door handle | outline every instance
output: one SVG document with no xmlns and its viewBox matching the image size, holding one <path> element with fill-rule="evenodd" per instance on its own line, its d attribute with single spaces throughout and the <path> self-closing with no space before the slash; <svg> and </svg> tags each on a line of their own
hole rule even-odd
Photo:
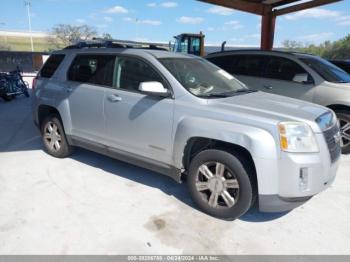
<svg viewBox="0 0 350 262">
<path fill-rule="evenodd" d="M 67 87 L 66 90 L 69 94 L 70 93 L 73 91 L 73 88 L 71 87 Z"/>
<path fill-rule="evenodd" d="M 264 85 L 263 87 L 268 90 L 272 90 L 274 88 L 272 86 L 268 85 Z"/>
<path fill-rule="evenodd" d="M 122 99 L 119 95 L 115 94 L 111 94 L 113 95 L 110 95 L 107 97 L 109 101 L 115 103 L 113 102 L 118 102 L 122 101 Z"/>
</svg>

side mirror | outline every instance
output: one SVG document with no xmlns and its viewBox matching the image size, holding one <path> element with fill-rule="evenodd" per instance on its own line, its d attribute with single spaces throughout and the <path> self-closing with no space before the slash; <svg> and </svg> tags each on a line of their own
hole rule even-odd
<svg viewBox="0 0 350 262">
<path fill-rule="evenodd" d="M 293 79 L 293 82 L 305 84 L 312 84 L 315 82 L 311 79 L 310 79 L 308 74 L 306 73 L 302 73 L 300 74 L 296 74 Z"/>
<path fill-rule="evenodd" d="M 150 95 L 164 97 L 168 97 L 169 95 L 169 91 L 165 88 L 164 87 L 162 83 L 158 82 L 141 82 L 138 89 L 139 89 L 140 92 L 146 94 L 146 95 Z"/>
</svg>

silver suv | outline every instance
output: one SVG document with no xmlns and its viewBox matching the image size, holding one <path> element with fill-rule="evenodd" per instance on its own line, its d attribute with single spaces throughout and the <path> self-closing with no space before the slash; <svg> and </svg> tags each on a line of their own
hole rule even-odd
<svg viewBox="0 0 350 262">
<path fill-rule="evenodd" d="M 185 178 L 192 198 L 201 210 L 213 216 L 225 219 L 234 219 L 242 215 L 257 201 L 261 211 L 273 212 L 293 209 L 330 186 L 334 180 L 340 157 L 340 135 L 336 117 L 332 111 L 324 107 L 297 100 L 250 90 L 227 72 L 201 58 L 148 49 L 124 48 L 75 48 L 54 52 L 43 67 L 36 80 L 33 98 L 33 114 L 35 122 L 41 130 L 43 142 L 48 153 L 55 157 L 62 158 L 69 156 L 75 146 L 85 148 L 162 173 L 180 182 Z"/>
<path fill-rule="evenodd" d="M 274 51 L 246 50 L 237 50 L 210 54 L 207 59 L 236 77 L 250 88 L 274 94 L 282 95 L 307 101 L 322 105 L 334 110 L 340 122 L 342 141 L 342 150 L 344 154 L 350 154 L 350 75 L 330 62 L 319 57 L 302 53 L 294 53 Z"/>
</svg>

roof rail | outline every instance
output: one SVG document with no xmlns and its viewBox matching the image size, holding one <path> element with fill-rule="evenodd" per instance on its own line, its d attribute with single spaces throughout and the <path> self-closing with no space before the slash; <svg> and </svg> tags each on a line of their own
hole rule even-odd
<svg viewBox="0 0 350 262">
<path fill-rule="evenodd" d="M 289 55 L 302 54 L 308 54 L 306 53 L 300 53 L 291 51 L 277 50 L 263 50 L 259 48 L 236 48 L 238 49 L 233 49 L 229 50 L 219 51 L 208 54 L 208 55 L 212 55 L 230 53 L 248 52 L 259 52 L 263 53 L 265 52 L 274 53 L 291 54 Z"/>
<path fill-rule="evenodd" d="M 132 48 L 143 49 L 162 50 L 166 50 L 166 52 L 169 48 L 170 47 L 166 44 L 162 43 L 154 43 L 142 42 L 123 40 L 111 39 L 93 38 L 92 40 L 79 42 L 79 43 L 67 47 L 64 49 L 72 49 L 93 48 Z"/>
</svg>

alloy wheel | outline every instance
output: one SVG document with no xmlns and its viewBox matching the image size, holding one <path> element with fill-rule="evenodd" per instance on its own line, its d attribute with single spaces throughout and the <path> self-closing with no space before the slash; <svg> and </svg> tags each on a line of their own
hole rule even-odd
<svg viewBox="0 0 350 262">
<path fill-rule="evenodd" d="M 48 122 L 45 126 L 44 131 L 44 140 L 46 144 L 46 145 L 50 150 L 54 152 L 58 152 L 61 148 L 62 139 L 61 136 L 60 132 L 57 125 L 56 124 L 52 122 Z"/>
<path fill-rule="evenodd" d="M 209 206 L 213 208 L 230 208 L 234 206 L 237 202 L 239 195 L 239 185 L 238 181 L 234 175 L 224 164 L 217 162 L 209 162 L 200 166 L 197 172 L 196 181 L 196 187 L 197 191 L 201 194 L 204 201 L 206 201 Z"/>
<path fill-rule="evenodd" d="M 350 145 L 350 121 L 347 120 L 343 118 L 339 118 L 340 128 L 342 139 L 342 147 L 344 148 Z"/>
</svg>

